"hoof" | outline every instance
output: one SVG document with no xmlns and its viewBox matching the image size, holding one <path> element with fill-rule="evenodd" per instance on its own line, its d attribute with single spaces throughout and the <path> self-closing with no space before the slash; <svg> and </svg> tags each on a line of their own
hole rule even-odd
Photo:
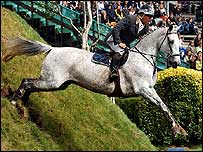
<svg viewBox="0 0 203 152">
<path fill-rule="evenodd" d="M 184 135 L 188 135 L 184 129 L 179 125 L 174 125 L 176 126 L 172 127 L 172 130 L 174 135 L 179 134 Z"/>
<path fill-rule="evenodd" d="M 17 112 L 21 119 L 26 117 L 26 116 L 25 112 L 24 107 L 23 107 L 21 102 L 18 102 L 14 100 L 12 100 L 10 101 L 11 105 L 13 105 L 15 109 L 16 107 Z"/>
<path fill-rule="evenodd" d="M 23 104 L 17 103 L 16 106 L 17 112 L 21 119 L 25 117 L 25 110 L 22 105 Z"/>
</svg>

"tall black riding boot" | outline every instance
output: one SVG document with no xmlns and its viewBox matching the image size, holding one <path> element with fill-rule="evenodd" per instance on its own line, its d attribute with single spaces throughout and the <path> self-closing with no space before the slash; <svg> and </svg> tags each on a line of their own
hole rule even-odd
<svg viewBox="0 0 203 152">
<path fill-rule="evenodd" d="M 114 55 L 111 61 L 110 67 L 111 73 L 110 78 L 110 82 L 111 82 L 117 78 L 118 78 L 118 73 L 119 61 L 121 57 L 122 56 L 118 53 L 114 54 Z"/>
</svg>

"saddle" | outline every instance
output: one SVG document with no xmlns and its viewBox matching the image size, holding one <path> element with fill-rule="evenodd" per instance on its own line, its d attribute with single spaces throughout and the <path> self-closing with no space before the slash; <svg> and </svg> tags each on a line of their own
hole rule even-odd
<svg viewBox="0 0 203 152">
<path fill-rule="evenodd" d="M 108 51 L 108 52 L 103 49 L 97 48 L 95 48 L 94 51 L 94 53 L 91 60 L 94 63 L 99 64 L 109 67 L 112 59 L 113 57 L 116 53 L 113 51 Z M 121 57 L 117 58 L 118 62 L 118 65 L 120 69 L 126 62 L 128 58 L 129 52 L 130 51 L 126 50 Z"/>
</svg>

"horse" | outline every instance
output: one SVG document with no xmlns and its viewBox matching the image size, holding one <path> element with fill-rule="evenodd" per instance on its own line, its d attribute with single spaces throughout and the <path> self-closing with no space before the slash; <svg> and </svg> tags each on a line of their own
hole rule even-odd
<svg viewBox="0 0 203 152">
<path fill-rule="evenodd" d="M 54 47 L 37 41 L 25 39 L 19 37 L 8 40 L 3 56 L 3 61 L 6 62 L 19 55 L 36 55 L 42 53 L 46 53 L 46 56 L 42 64 L 41 72 L 39 78 L 24 78 L 11 99 L 10 98 L 11 103 L 15 105 L 18 99 L 22 99 L 26 96 L 29 98 L 30 93 L 42 91 L 49 91 L 64 90 L 71 84 L 75 84 L 94 92 L 106 95 L 110 97 L 133 97 L 140 95 L 148 99 L 162 109 L 166 117 L 172 126 L 172 131 L 174 135 L 178 134 L 187 135 L 186 131 L 181 127 L 172 114 L 169 109 L 160 98 L 154 88 L 156 82 L 157 76 L 156 59 L 160 50 L 164 50 L 175 69 L 180 63 L 179 42 L 177 33 L 178 27 L 173 25 L 169 27 L 161 27 L 142 37 L 133 48 L 129 49 L 129 54 L 126 62 L 119 70 L 119 82 L 109 82 L 109 78 L 110 72 L 109 67 L 91 62 L 93 52 L 89 52 L 83 49 L 72 47 Z M 119 85 L 120 89 L 117 89 Z"/>
</svg>

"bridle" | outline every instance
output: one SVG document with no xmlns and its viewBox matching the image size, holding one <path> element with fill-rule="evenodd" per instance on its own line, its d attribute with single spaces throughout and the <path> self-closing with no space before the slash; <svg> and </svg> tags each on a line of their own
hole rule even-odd
<svg viewBox="0 0 203 152">
<path fill-rule="evenodd" d="M 157 68 L 156 65 L 155 60 L 152 58 L 154 57 L 156 58 L 158 56 L 151 54 L 146 53 L 139 51 L 139 50 L 136 46 L 142 39 L 140 39 L 136 44 L 134 47 L 135 49 L 136 50 L 132 49 L 134 50 L 130 49 L 127 49 L 127 50 L 132 52 L 139 53 L 152 65 L 155 69 Z M 168 39 L 169 47 L 171 53 L 172 51 L 171 45 L 172 41 L 170 41 L 168 35 L 173 33 L 168 29 L 163 40 L 162 41 L 158 49 L 158 53 L 159 52 L 166 38 Z M 180 54 L 174 54 L 170 53 L 166 56 L 168 57 L 164 57 L 163 55 L 163 58 L 167 60 L 169 57 L 180 56 Z M 146 56 L 150 56 L 152 59 L 153 63 L 149 60 Z"/>
</svg>

